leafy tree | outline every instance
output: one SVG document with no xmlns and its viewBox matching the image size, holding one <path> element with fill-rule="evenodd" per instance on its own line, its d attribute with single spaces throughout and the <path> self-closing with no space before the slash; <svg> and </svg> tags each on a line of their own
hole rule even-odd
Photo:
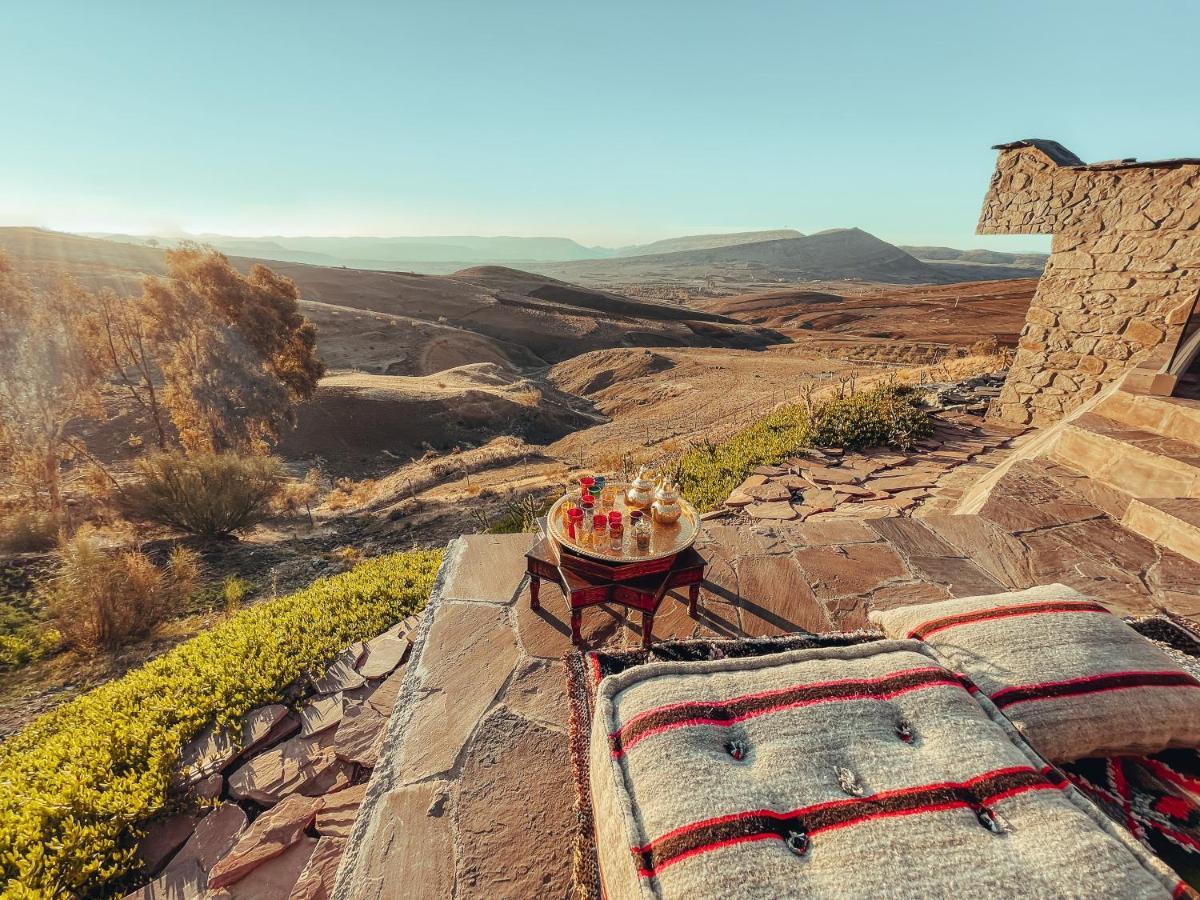
<svg viewBox="0 0 1200 900">
<path fill-rule="evenodd" d="M 92 360 L 98 377 L 112 381 L 132 404 L 154 427 L 159 450 L 167 450 L 169 439 L 169 418 L 160 398 L 161 375 L 156 354 L 158 349 L 153 338 L 153 324 L 145 314 L 145 304 L 131 298 L 119 298 L 111 290 L 101 290 L 81 319 L 85 350 Z"/>
<path fill-rule="evenodd" d="M 35 290 L 27 279 L 16 273 L 6 255 L 0 252 L 0 472 L 11 488 L 17 489 L 35 507 L 62 508 L 61 473 L 63 463 L 82 449 L 71 438 L 67 429 L 77 417 L 97 411 L 97 376 L 80 339 L 79 311 L 87 306 L 89 296 L 71 281 L 62 280 L 49 290 Z"/>
<path fill-rule="evenodd" d="M 325 369 L 315 351 L 315 327 L 299 312 L 298 290 L 292 281 L 258 264 L 245 276 L 237 271 L 223 254 L 193 246 L 167 251 L 168 277 L 146 280 L 141 301 L 150 324 L 164 381 L 163 401 L 183 447 L 190 452 L 236 449 L 264 451 L 294 419 L 295 404 L 312 396 Z"/>
</svg>

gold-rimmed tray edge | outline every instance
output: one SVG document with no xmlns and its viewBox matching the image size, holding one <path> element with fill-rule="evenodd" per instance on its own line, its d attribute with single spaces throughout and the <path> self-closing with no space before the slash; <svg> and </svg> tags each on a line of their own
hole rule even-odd
<svg viewBox="0 0 1200 900">
<path fill-rule="evenodd" d="M 629 552 L 632 538 L 627 529 L 624 552 L 616 553 L 609 550 L 602 551 L 582 546 L 568 537 L 562 511 L 568 499 L 565 495 L 555 502 L 547 516 L 548 527 L 552 538 L 562 546 L 581 556 L 609 563 L 625 563 L 630 564 L 658 560 L 678 554 L 693 545 L 698 535 L 700 524 L 699 514 L 691 504 L 681 499 L 682 515 L 674 525 L 666 526 L 657 523 L 653 524 L 650 551 L 644 554 Z M 624 499 L 625 485 L 613 484 L 620 491 L 612 507 L 622 512 L 628 529 L 628 514 L 630 510 Z M 662 545 L 662 540 L 669 540 L 669 545 Z"/>
</svg>

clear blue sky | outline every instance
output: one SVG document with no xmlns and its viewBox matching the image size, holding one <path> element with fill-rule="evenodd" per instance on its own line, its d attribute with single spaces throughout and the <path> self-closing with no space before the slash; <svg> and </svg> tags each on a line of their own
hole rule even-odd
<svg viewBox="0 0 1200 900">
<path fill-rule="evenodd" d="M 590 244 L 614 244 L 707 230 L 860 226 L 890 241 L 1020 249 L 1046 246 L 1042 238 L 977 238 L 972 231 L 994 161 L 992 143 L 1030 136 L 1055 138 L 1087 160 L 1200 155 L 1200 98 L 1196 68 L 1200 5 L 1192 2 L 834 2 L 612 2 L 414 2 L 4 2 L 0 67 L 0 224 L 34 224 L 71 230 L 210 231 L 239 234 L 562 234 Z"/>
</svg>

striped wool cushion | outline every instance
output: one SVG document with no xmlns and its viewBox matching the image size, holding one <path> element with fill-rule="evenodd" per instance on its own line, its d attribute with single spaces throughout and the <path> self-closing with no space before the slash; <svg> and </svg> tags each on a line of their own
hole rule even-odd
<svg viewBox="0 0 1200 900">
<path fill-rule="evenodd" d="M 632 898 L 912 896 L 930 898 L 982 896 L 1129 898 L 1169 896 L 1181 887 L 1176 877 L 1065 782 L 1065 778 L 1036 755 L 992 705 L 968 692 L 963 679 L 939 665 L 929 650 L 916 641 L 880 641 L 845 647 L 793 651 L 762 657 L 648 664 L 603 679 L 597 691 L 590 750 L 590 781 L 604 894 L 611 900 Z"/>
<path fill-rule="evenodd" d="M 1062 584 L 1016 592 L 951 600 L 870 613 L 889 637 L 924 640 L 946 665 L 966 675 L 1012 720 L 1039 752 L 1057 763 L 1093 756 L 1141 755 L 1175 747 L 1200 747 L 1200 683 L 1166 655 L 1099 604 Z"/>
</svg>

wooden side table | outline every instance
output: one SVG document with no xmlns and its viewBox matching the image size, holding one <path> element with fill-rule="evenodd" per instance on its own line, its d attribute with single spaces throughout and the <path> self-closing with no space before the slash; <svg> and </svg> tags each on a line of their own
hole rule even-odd
<svg viewBox="0 0 1200 900">
<path fill-rule="evenodd" d="M 688 586 L 688 614 L 696 616 L 700 585 L 704 577 L 705 561 L 695 549 L 690 547 L 673 557 L 647 562 L 633 562 L 616 565 L 582 557 L 563 550 L 551 539 L 543 537 L 526 553 L 527 571 L 530 577 L 530 604 L 532 609 L 540 609 L 540 581 L 545 580 L 559 584 L 571 612 L 572 644 L 579 645 L 582 641 L 580 632 L 582 609 L 591 606 L 613 603 L 642 612 L 642 641 L 645 648 L 651 647 L 654 616 L 663 598 L 672 588 Z"/>
</svg>

